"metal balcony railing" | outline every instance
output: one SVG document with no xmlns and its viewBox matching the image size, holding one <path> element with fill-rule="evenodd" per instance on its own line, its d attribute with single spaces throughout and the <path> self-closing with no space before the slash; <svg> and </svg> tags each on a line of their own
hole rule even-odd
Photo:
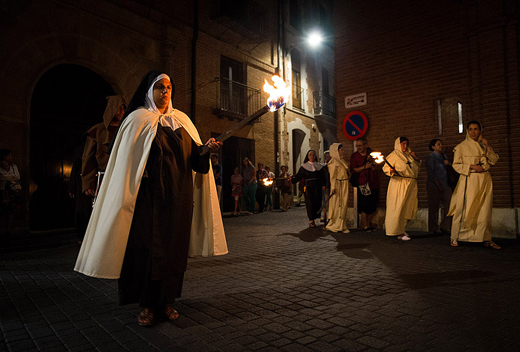
<svg viewBox="0 0 520 352">
<path fill-rule="evenodd" d="M 316 91 L 313 93 L 314 107 L 314 115 L 324 115 L 332 118 L 336 118 L 336 102 L 335 97 L 328 95 L 321 91 Z"/>
<path fill-rule="evenodd" d="M 265 104 L 267 97 L 263 98 L 261 89 L 251 87 L 239 82 L 233 81 L 227 78 L 220 77 L 215 79 L 216 83 L 216 106 L 214 110 L 214 114 L 221 117 L 241 119 L 252 114 L 261 108 Z"/>
</svg>

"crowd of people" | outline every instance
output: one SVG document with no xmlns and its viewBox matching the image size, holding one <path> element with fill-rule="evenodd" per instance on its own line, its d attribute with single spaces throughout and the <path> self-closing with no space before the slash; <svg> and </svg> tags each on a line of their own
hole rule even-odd
<svg viewBox="0 0 520 352">
<path fill-rule="evenodd" d="M 161 71 L 150 71 L 145 75 L 128 104 L 123 96 L 110 96 L 102 122 L 88 131 L 84 148 L 78 149 L 71 178 L 77 186 L 69 195 L 76 199 L 78 215 L 78 230 L 83 240 L 74 270 L 93 277 L 118 279 L 119 304 L 138 303 L 142 309 L 137 319 L 140 325 L 151 326 L 158 320 L 175 320 L 179 315 L 172 305 L 180 295 L 189 256 L 226 254 L 227 247 L 221 215 L 223 177 L 217 154 L 202 153 L 204 147 L 215 153 L 223 144 L 212 138 L 203 143 L 196 128 L 187 115 L 171 106 L 175 87 L 169 76 Z M 387 191 L 385 225 L 386 234 L 407 242 L 411 238 L 406 231 L 406 224 L 414 218 L 418 208 L 417 181 L 421 161 L 412 150 L 408 137 L 397 137 L 393 150 L 380 165 L 372 155 L 366 137 L 356 140 L 356 151 L 349 157 L 347 147 L 335 142 L 324 154 L 325 163 L 321 163 L 315 150 L 308 151 L 302 164 L 292 176 L 287 165 L 282 165 L 276 178 L 270 167 L 260 162 L 256 166 L 246 157 L 230 177 L 235 217 L 242 213 L 242 197 L 245 204 L 244 213 L 250 214 L 273 210 L 273 195 L 279 193 L 281 210 L 285 212 L 291 208 L 295 187 L 304 195 L 308 226 L 315 229 L 319 218 L 327 231 L 348 234 L 348 204 L 350 187 L 354 186 L 357 193 L 357 209 L 362 230 L 371 232 L 377 229 L 374 219 L 379 200 L 379 178 L 382 171 L 390 178 Z M 470 121 L 465 140 L 455 147 L 452 165 L 443 152 L 442 140 L 434 138 L 428 146 L 432 153 L 426 158 L 429 229 L 434 234 L 451 233 L 450 244 L 457 247 L 460 242 L 483 242 L 487 248 L 500 249 L 491 239 L 492 180 L 488 169 L 498 161 L 498 156 L 483 135 L 479 121 Z M 5 233 L 9 234 L 14 212 L 20 208 L 20 175 L 10 150 L 2 149 L 0 153 L 0 214 L 5 220 Z"/>
<path fill-rule="evenodd" d="M 289 174 L 288 166 L 281 165 L 279 177 L 275 178 L 268 167 L 259 162 L 257 169 L 248 159 L 244 159 L 242 171 L 237 167 L 231 181 L 235 200 L 235 215 L 240 215 L 240 196 L 244 196 L 248 214 L 253 214 L 258 203 L 257 213 L 272 209 L 272 191 L 280 193 L 280 209 L 285 212 L 291 207 L 293 187 L 296 183 L 304 197 L 310 229 L 317 227 L 316 220 L 320 218 L 327 231 L 349 233 L 347 215 L 350 184 L 357 193 L 357 209 L 359 216 L 359 227 L 366 232 L 376 231 L 378 226 L 374 221 L 379 201 L 380 176 L 381 172 L 389 177 L 386 199 L 386 210 L 384 220 L 386 236 L 393 236 L 402 241 L 408 241 L 412 239 L 406 231 L 407 223 L 415 218 L 418 208 L 418 189 L 417 180 L 422 162 L 411 148 L 411 143 L 407 137 L 402 136 L 395 139 L 393 151 L 382 159 L 383 163 L 372 155 L 366 138 L 359 138 L 356 142 L 356 150 L 349 158 L 346 147 L 339 143 L 334 143 L 324 154 L 324 163 L 320 163 L 314 150 L 308 150 L 302 165 L 294 175 Z M 430 153 L 425 160 L 427 174 L 428 218 L 428 231 L 435 235 L 451 233 L 450 246 L 458 246 L 460 242 L 483 242 L 488 248 L 501 249 L 491 238 L 492 182 L 489 168 L 497 162 L 498 158 L 486 139 L 482 138 L 482 127 L 478 121 L 470 121 L 467 126 L 466 139 L 454 148 L 454 161 L 450 163 L 444 151 L 442 141 L 437 138 L 430 141 L 429 146 Z M 243 188 L 252 187 L 251 193 L 241 192 Z M 273 185 L 268 186 L 264 180 L 276 180 Z"/>
</svg>

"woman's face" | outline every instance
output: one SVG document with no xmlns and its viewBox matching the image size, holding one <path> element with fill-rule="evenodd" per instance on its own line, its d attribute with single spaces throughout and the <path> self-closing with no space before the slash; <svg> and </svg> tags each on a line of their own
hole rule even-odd
<svg viewBox="0 0 520 352">
<path fill-rule="evenodd" d="M 312 162 L 316 161 L 316 155 L 314 151 L 312 151 L 308 153 L 308 158 L 310 162 Z"/>
<path fill-rule="evenodd" d="M 470 137 L 472 139 L 476 141 L 477 141 L 481 133 L 479 126 L 476 124 L 470 124 L 467 130 Z"/>
<path fill-rule="evenodd" d="M 153 93 L 153 97 L 155 104 L 159 110 L 165 109 L 168 105 L 171 99 L 172 87 L 171 83 L 167 78 L 163 78 L 154 84 Z"/>
<path fill-rule="evenodd" d="M 343 146 L 337 151 L 339 152 L 339 156 L 344 159 L 346 160 L 347 156 L 347 148 L 344 146 Z"/>
<path fill-rule="evenodd" d="M 433 147 L 433 151 L 436 152 L 441 153 L 443 150 L 443 146 L 441 141 L 439 140 L 438 140 Z"/>
<path fill-rule="evenodd" d="M 404 141 L 400 143 L 401 147 L 401 151 L 404 152 L 406 152 L 409 146 L 409 142 L 408 141 Z"/>
</svg>

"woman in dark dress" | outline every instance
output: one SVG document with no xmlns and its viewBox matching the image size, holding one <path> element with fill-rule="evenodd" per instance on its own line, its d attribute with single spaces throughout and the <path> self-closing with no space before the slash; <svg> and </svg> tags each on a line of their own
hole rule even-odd
<svg viewBox="0 0 520 352">
<path fill-rule="evenodd" d="M 188 132 L 174 117 L 170 118 L 166 115 L 172 112 L 171 99 L 173 92 L 173 85 L 168 76 L 152 70 L 143 79 L 130 104 L 125 116 L 136 110 L 145 108 L 165 115 L 160 119 L 155 137 L 152 143 L 137 198 L 120 277 L 118 283 L 120 304 L 138 303 L 142 310 L 138 318 L 139 324 L 146 326 L 153 325 L 158 315 L 169 320 L 175 320 L 180 315 L 170 306 L 181 293 L 184 274 L 187 264 L 193 206 L 193 189 L 192 170 L 206 174 L 209 170 L 209 153 L 203 156 L 199 155 L 196 144 Z M 211 138 L 208 144 L 213 151 L 219 148 Z"/>
<path fill-rule="evenodd" d="M 298 182 L 303 178 L 305 181 L 305 203 L 307 211 L 307 215 L 309 220 L 309 227 L 314 228 L 316 225 L 314 220 L 320 217 L 319 211 L 322 204 L 322 191 L 325 186 L 325 175 L 323 167 L 324 165 L 318 162 L 317 161 L 316 152 L 313 150 L 309 150 L 304 160 L 304 161 L 297 174 L 293 176 L 291 181 L 293 184 Z"/>
</svg>

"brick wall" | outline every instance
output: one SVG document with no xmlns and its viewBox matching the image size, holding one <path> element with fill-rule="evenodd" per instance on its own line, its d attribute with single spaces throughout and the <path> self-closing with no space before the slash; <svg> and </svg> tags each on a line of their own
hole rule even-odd
<svg viewBox="0 0 520 352">
<path fill-rule="evenodd" d="M 472 2 L 434 1 L 422 0 L 411 2 L 405 0 L 386 2 L 369 0 L 335 2 L 335 41 L 336 83 L 338 118 L 338 140 L 347 141 L 341 132 L 343 118 L 350 110 L 345 109 L 344 96 L 366 92 L 368 104 L 358 108 L 368 116 L 370 126 L 366 136 L 371 147 L 386 154 L 391 153 L 396 137 L 403 135 L 410 139 L 412 148 L 423 161 L 429 153 L 428 144 L 432 138 L 442 138 L 448 156 L 452 158 L 452 148 L 466 137 L 458 132 L 457 102 L 463 103 L 463 123 L 477 118 L 484 126 L 484 135 L 502 158 L 492 170 L 495 192 L 494 207 L 518 206 L 520 199 L 514 192 L 520 185 L 512 165 L 519 165 L 519 145 L 510 134 L 510 130 L 519 124 L 518 73 L 518 23 L 518 5 L 506 7 L 495 1 Z M 419 176 L 419 207 L 426 207 L 426 170 L 422 165 Z M 437 101 L 441 102 L 443 130 L 439 133 L 437 111 Z M 383 206 L 386 195 L 387 177 L 381 176 L 382 183 L 381 202 Z"/>
</svg>

